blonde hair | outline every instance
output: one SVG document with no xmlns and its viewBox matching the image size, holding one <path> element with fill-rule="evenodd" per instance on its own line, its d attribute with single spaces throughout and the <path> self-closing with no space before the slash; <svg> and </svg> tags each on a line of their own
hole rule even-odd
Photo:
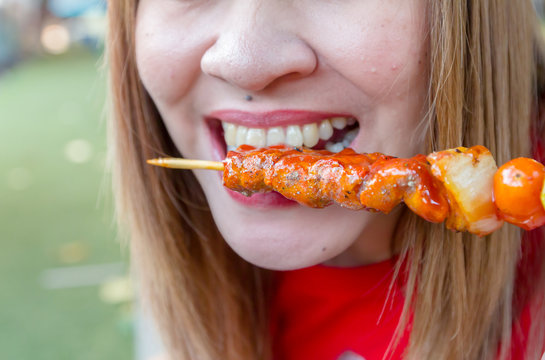
<svg viewBox="0 0 545 360">
<path fill-rule="evenodd" d="M 190 172 L 170 171 L 146 166 L 145 160 L 160 155 L 178 155 L 150 98 L 139 79 L 134 52 L 134 34 L 137 0 L 109 1 L 110 29 L 108 43 L 112 116 L 109 131 L 110 150 L 113 162 L 113 182 L 119 222 L 129 233 L 132 258 L 145 298 L 153 309 L 171 359 L 268 359 L 270 355 L 267 315 L 267 301 L 271 281 L 269 273 L 245 262 L 230 250 L 218 232 L 199 184 Z M 534 118 L 538 92 L 544 85 L 538 73 L 543 67 L 540 33 L 531 1 L 494 0 L 440 1 L 429 0 L 431 64 L 429 101 L 428 151 L 478 144 L 489 147 L 500 165 L 512 157 L 530 155 L 530 120 Z M 398 276 L 405 278 L 406 299 L 400 329 L 410 321 L 412 328 L 407 359 L 486 359 L 496 357 L 499 347 L 501 359 L 508 356 L 513 322 L 519 315 L 513 305 L 517 264 L 520 258 L 521 235 L 518 229 L 507 225 L 492 235 L 483 238 L 447 231 L 440 225 L 429 224 L 406 212 L 400 222 L 402 236 L 396 245 L 400 255 Z M 539 335 L 544 330 L 536 328 L 534 333 Z"/>
</svg>

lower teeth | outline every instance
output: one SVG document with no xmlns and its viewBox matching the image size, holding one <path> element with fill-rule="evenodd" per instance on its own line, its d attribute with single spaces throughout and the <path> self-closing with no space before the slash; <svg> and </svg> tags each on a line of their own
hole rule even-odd
<svg viewBox="0 0 545 360">
<path fill-rule="evenodd" d="M 325 146 L 326 150 L 337 153 L 350 146 L 351 142 L 354 140 L 358 133 L 359 129 L 358 127 L 347 132 L 343 138 L 342 141 L 333 143 L 334 142 L 327 142 Z"/>
<path fill-rule="evenodd" d="M 329 142 L 325 144 L 325 149 L 331 152 L 337 153 L 338 152 L 342 151 L 345 147 L 342 142 L 335 143 Z"/>
<path fill-rule="evenodd" d="M 356 137 L 359 131 L 359 128 L 356 128 L 352 130 L 348 131 L 344 137 L 342 142 L 345 147 L 349 147 L 349 146 L 351 143 Z"/>
</svg>

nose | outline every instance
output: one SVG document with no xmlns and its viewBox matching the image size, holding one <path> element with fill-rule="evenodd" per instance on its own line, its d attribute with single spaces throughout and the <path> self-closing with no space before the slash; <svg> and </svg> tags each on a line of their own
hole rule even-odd
<svg viewBox="0 0 545 360">
<path fill-rule="evenodd" d="M 212 45 L 206 50 L 201 59 L 201 68 L 204 73 L 220 79 L 246 91 L 258 92 L 265 89 L 281 79 L 295 79 L 304 77 L 314 72 L 318 63 L 316 55 L 311 47 L 302 39 L 298 35 L 296 31 L 286 29 L 274 15 L 274 13 L 259 7 L 252 11 L 247 9 L 245 14 L 238 13 L 236 17 L 231 17 L 234 21 L 226 21 L 222 27 Z M 253 19 L 252 21 L 240 19 Z"/>
</svg>

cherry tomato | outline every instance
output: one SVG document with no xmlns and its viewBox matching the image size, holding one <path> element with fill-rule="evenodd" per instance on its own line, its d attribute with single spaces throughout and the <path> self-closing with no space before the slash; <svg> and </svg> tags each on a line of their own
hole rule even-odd
<svg viewBox="0 0 545 360">
<path fill-rule="evenodd" d="M 498 215 L 506 221 L 521 227 L 526 230 L 530 230 L 545 224 L 545 209 L 542 203 L 544 196 L 542 192 L 545 176 L 545 166 L 532 159 L 526 158 L 518 158 L 508 162 L 499 168 L 494 177 L 494 201 L 496 206 L 499 211 Z M 540 201 L 540 193 L 542 198 Z"/>
<path fill-rule="evenodd" d="M 543 187 L 542 185 L 541 200 L 542 204 L 544 209 L 545 209 L 545 180 L 544 178 Z"/>
</svg>

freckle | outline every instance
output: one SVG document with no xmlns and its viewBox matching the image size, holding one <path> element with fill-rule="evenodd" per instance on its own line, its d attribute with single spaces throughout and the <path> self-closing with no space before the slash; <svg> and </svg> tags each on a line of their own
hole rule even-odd
<svg viewBox="0 0 545 360">
<path fill-rule="evenodd" d="M 325 252 L 326 251 L 326 247 L 323 247 L 322 250 L 322 252 Z"/>
</svg>

